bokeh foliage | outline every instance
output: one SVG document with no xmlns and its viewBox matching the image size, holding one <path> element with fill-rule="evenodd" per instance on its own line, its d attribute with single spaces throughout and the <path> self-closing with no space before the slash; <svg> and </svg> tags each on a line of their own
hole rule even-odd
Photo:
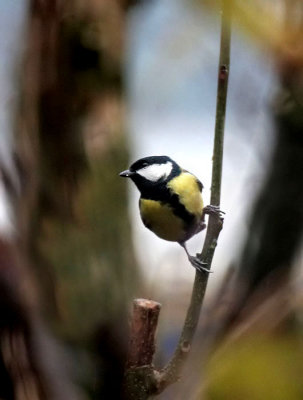
<svg viewBox="0 0 303 400">
<path fill-rule="evenodd" d="M 249 335 L 221 352 L 209 363 L 208 370 L 208 374 L 209 384 L 207 390 L 207 398 L 210 400 L 238 400 L 242 399 L 253 400 L 261 400 L 265 399 L 274 400 L 298 400 L 302 398 L 303 394 L 303 386 L 301 376 L 301 372 L 303 361 L 303 351 L 301 339 L 295 335 L 283 335 L 267 336 L 260 333 L 255 335 Z"/>
</svg>

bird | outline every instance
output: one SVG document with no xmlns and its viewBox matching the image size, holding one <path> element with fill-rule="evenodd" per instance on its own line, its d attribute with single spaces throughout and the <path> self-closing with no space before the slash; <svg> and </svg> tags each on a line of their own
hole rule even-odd
<svg viewBox="0 0 303 400">
<path fill-rule="evenodd" d="M 197 256 L 190 255 L 187 248 L 186 243 L 189 239 L 206 228 L 205 219 L 205 214 L 214 214 L 220 217 L 222 212 L 219 207 L 211 205 L 204 207 L 202 196 L 203 185 L 197 177 L 188 171 L 180 167 L 174 160 L 167 156 L 149 156 L 140 159 L 133 163 L 127 170 L 123 171 L 119 174 L 122 177 L 129 178 L 133 181 L 140 193 L 139 206 L 141 218 L 145 227 L 162 239 L 173 242 L 177 242 L 185 251 L 189 261 L 196 270 L 209 273 L 210 271 L 206 263 L 202 262 Z"/>
</svg>

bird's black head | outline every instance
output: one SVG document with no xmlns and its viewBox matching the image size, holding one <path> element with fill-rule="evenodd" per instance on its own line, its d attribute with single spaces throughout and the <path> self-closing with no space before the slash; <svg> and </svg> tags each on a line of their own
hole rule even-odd
<svg viewBox="0 0 303 400">
<path fill-rule="evenodd" d="M 120 176 L 125 177 L 131 178 L 138 188 L 141 193 L 158 188 L 166 184 L 170 180 L 174 177 L 180 174 L 181 170 L 177 163 L 167 156 L 151 156 L 140 159 L 131 165 L 129 169 L 120 173 Z"/>
</svg>

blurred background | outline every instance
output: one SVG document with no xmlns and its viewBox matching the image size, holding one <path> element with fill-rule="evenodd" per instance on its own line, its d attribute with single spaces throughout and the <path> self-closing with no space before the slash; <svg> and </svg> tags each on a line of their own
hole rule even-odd
<svg viewBox="0 0 303 400">
<path fill-rule="evenodd" d="M 132 185 L 119 178 L 118 174 L 139 158 L 150 155 L 168 155 L 203 181 L 204 203 L 209 205 L 220 36 L 220 2 L 174 0 L 108 1 L 100 0 L 21 0 L 0 3 L 0 130 L 0 310 L 0 399 L 123 399 L 121 386 L 127 350 L 129 318 L 133 298 L 141 297 L 160 301 L 162 308 L 157 336 L 156 366 L 162 367 L 169 359 L 177 342 L 190 298 L 194 273 L 179 245 L 160 240 L 144 227 L 139 217 L 138 204 L 139 194 Z M 303 7 L 300 0 L 242 2 L 234 0 L 230 76 L 227 106 L 221 207 L 226 216 L 216 251 L 194 350 L 182 379 L 161 394 L 159 399 L 302 399 L 303 391 L 300 375 L 303 360 L 302 323 L 303 130 Z M 200 233 L 189 242 L 190 253 L 201 251 L 205 233 Z"/>
</svg>

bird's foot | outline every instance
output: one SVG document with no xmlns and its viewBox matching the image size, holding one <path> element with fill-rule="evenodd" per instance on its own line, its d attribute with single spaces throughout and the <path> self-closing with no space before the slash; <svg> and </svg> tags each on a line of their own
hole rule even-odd
<svg viewBox="0 0 303 400">
<path fill-rule="evenodd" d="M 204 214 L 219 216 L 218 217 L 222 219 L 223 219 L 223 215 L 221 215 L 226 213 L 222 211 L 219 206 L 209 205 L 205 207 L 204 208 L 203 210 Z"/>
<path fill-rule="evenodd" d="M 203 262 L 196 256 L 190 256 L 189 254 L 188 258 L 191 264 L 194 268 L 200 272 L 213 273 L 207 267 L 208 264 L 204 262 Z"/>
</svg>

